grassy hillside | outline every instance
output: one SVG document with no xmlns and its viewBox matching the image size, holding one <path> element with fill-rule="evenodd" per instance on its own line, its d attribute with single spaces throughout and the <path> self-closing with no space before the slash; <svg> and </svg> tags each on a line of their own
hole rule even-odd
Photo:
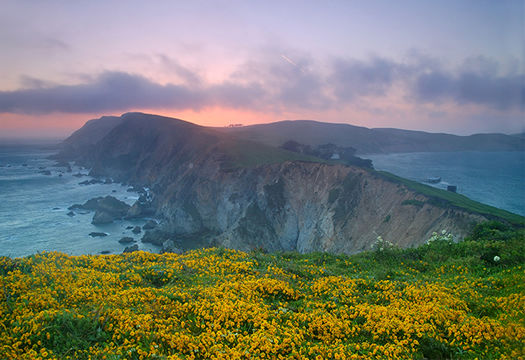
<svg viewBox="0 0 525 360">
<path fill-rule="evenodd" d="M 304 155 L 299 153 L 289 151 L 276 147 L 270 146 L 255 142 L 245 140 L 235 139 L 235 141 L 225 142 L 220 147 L 228 157 L 229 161 L 225 163 L 225 167 L 238 167 L 253 168 L 259 166 L 283 162 L 286 161 L 301 161 L 324 162 L 324 160 L 311 156 Z"/>
<path fill-rule="evenodd" d="M 0 258 L 0 281 L 2 292 L 0 303 L 0 359 L 257 359 L 261 358 L 360 359 L 410 358 L 419 359 L 476 359 L 522 358 L 525 354 L 523 343 L 525 339 L 524 233 L 498 224 L 477 226 L 471 238 L 459 244 L 450 243 L 445 235 L 436 235 L 429 244 L 416 249 L 397 250 L 379 241 L 375 250 L 353 256 L 333 255 L 318 253 L 303 255 L 295 253 L 266 254 L 259 252 L 246 253 L 222 249 L 199 250 L 180 255 L 168 254 L 162 255 L 140 252 L 123 255 L 73 257 L 58 253 L 45 253 L 21 259 Z"/>
<path fill-rule="evenodd" d="M 332 143 L 341 146 L 350 146 L 356 149 L 359 154 L 402 152 L 421 152 L 464 151 L 468 150 L 481 151 L 524 151 L 525 145 L 522 138 L 501 134 L 479 134 L 468 136 L 460 136 L 448 134 L 385 128 L 378 128 L 372 129 L 345 124 L 328 123 L 306 120 L 296 120 L 294 121 L 283 121 L 272 123 L 229 128 L 217 128 L 218 131 L 234 134 L 243 138 L 275 146 L 279 146 L 289 140 L 294 140 L 300 143 L 314 146 L 328 143 Z"/>
<path fill-rule="evenodd" d="M 430 201 L 433 205 L 444 206 L 453 206 L 461 208 L 480 214 L 499 219 L 505 220 L 514 225 L 523 226 L 525 225 L 525 217 L 497 208 L 475 201 L 463 195 L 440 189 L 417 182 L 406 179 L 384 171 L 375 171 L 374 173 L 390 181 L 405 185 L 409 189 L 430 197 Z"/>
</svg>

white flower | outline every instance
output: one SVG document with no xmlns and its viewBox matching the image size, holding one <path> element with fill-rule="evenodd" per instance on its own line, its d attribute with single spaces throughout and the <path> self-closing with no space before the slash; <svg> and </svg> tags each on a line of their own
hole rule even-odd
<svg viewBox="0 0 525 360">
<path fill-rule="evenodd" d="M 500 257 L 496 255 L 495 257 L 494 255 L 493 261 L 495 262 L 499 262 L 500 261 Z"/>
</svg>

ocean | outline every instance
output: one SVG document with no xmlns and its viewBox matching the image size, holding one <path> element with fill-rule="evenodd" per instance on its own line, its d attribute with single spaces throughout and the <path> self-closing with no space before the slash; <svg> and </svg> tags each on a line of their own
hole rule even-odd
<svg viewBox="0 0 525 360">
<path fill-rule="evenodd" d="M 159 252 L 158 246 L 140 243 L 141 234 L 133 234 L 128 226 L 143 226 L 145 219 L 115 221 L 106 225 L 91 225 L 93 213 L 80 214 L 70 217 L 68 207 L 74 204 L 81 204 L 94 197 L 111 195 L 131 205 L 140 196 L 135 192 L 130 192 L 127 187 L 120 184 L 103 184 L 79 185 L 80 182 L 91 179 L 87 174 L 89 170 L 74 166 L 69 174 L 64 168 L 53 167 L 56 162 L 47 158 L 56 152 L 36 146 L 0 146 L 0 256 L 21 257 L 44 251 L 59 251 L 72 255 L 109 253 L 120 254 L 126 247 L 117 241 L 125 236 L 134 237 L 141 250 Z M 458 192 L 476 200 L 520 214 L 525 215 L 525 152 L 462 152 L 458 153 L 418 153 L 362 156 L 373 160 L 376 169 L 385 170 L 410 179 L 423 182 L 430 177 L 442 177 L 442 182 L 433 186 L 444 188 L 447 184 L 458 185 Z M 90 232 L 106 232 L 108 237 L 90 237 Z M 80 173 L 82 177 L 73 176 Z"/>
<path fill-rule="evenodd" d="M 71 255 L 98 254 L 102 252 L 121 253 L 126 246 L 117 241 L 126 236 L 136 238 L 140 250 L 159 252 L 158 248 L 150 244 L 144 244 L 139 241 L 143 233 L 137 235 L 132 233 L 128 226 L 142 226 L 146 220 L 118 221 L 103 225 L 91 225 L 93 212 L 68 216 L 68 207 L 74 204 L 82 204 L 94 197 L 110 195 L 131 205 L 140 196 L 135 192 L 128 192 L 128 187 L 117 184 L 102 184 L 82 185 L 78 183 L 91 179 L 87 174 L 88 170 L 73 166 L 70 174 L 63 168 L 54 167 L 55 161 L 47 159 L 57 151 L 43 149 L 37 146 L 0 146 L 0 256 L 20 257 L 44 251 L 60 251 Z M 89 237 L 90 232 L 103 232 L 109 234 L 104 237 Z M 51 175 L 44 175 L 44 171 L 49 171 Z M 72 176 L 81 173 L 82 177 Z"/>
<path fill-rule="evenodd" d="M 525 152 L 481 152 L 469 151 L 467 152 L 411 153 L 404 153 L 380 155 L 363 155 L 362 157 L 371 159 L 376 170 L 384 170 L 405 178 L 440 188 L 446 189 L 448 185 L 457 185 L 457 192 L 477 201 L 510 211 L 525 216 Z M 440 178 L 441 182 L 434 184 L 426 182 L 429 178 Z"/>
</svg>

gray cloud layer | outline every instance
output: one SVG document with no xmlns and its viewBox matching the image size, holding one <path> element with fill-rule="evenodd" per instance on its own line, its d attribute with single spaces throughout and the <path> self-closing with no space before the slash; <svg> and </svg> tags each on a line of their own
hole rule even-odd
<svg viewBox="0 0 525 360">
<path fill-rule="evenodd" d="M 205 94 L 193 91 L 190 86 L 167 85 L 163 86 L 153 82 L 141 76 L 118 72 L 106 72 L 87 83 L 78 85 L 66 85 L 42 88 L 32 88 L 8 92 L 0 92 L 0 112 L 39 114 L 54 112 L 79 113 L 85 113 L 123 110 L 140 107 L 161 108 L 200 108 L 207 102 Z"/>
<path fill-rule="evenodd" d="M 454 75 L 438 71 L 430 73 L 418 75 L 414 91 L 419 100 L 426 102 L 438 102 L 442 101 L 453 100 L 461 104 L 471 103 L 476 104 L 481 104 L 502 110 L 505 110 L 516 107 L 524 108 L 525 100 L 525 75 L 502 76 L 498 77 L 490 75 L 482 75 L 471 72 L 466 72 Z"/>
<path fill-rule="evenodd" d="M 122 111 L 140 108 L 200 109 L 216 105 L 254 110 L 273 111 L 302 108 L 320 110 L 354 103 L 364 96 L 383 97 L 396 85 L 401 85 L 414 103 L 434 103 L 453 102 L 459 104 L 475 104 L 499 110 L 524 109 L 525 99 L 525 75 L 514 72 L 501 73 L 499 65 L 490 59 L 479 57 L 469 59 L 455 71 L 446 70 L 436 62 L 415 58 L 413 63 L 405 64 L 382 58 L 373 58 L 367 61 L 339 59 L 333 61 L 326 72 L 309 70 L 315 68 L 309 59 L 298 59 L 294 64 L 287 61 L 258 63 L 252 62 L 244 64 L 226 80 L 217 84 L 204 84 L 199 75 L 188 70 L 167 58 L 163 59 L 184 81 L 180 84 L 161 85 L 139 75 L 120 72 L 106 72 L 79 85 L 53 85 L 31 78 L 23 79 L 27 89 L 0 92 L 0 113 L 44 114 L 53 112 L 84 113 Z"/>
</svg>

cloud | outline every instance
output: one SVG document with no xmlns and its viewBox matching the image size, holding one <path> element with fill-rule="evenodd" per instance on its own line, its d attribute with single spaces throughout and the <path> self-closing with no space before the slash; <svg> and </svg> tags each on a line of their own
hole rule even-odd
<svg viewBox="0 0 525 360">
<path fill-rule="evenodd" d="M 202 80 L 198 74 L 188 69 L 180 64 L 179 62 L 164 54 L 158 54 L 157 58 L 165 69 L 170 73 L 172 73 L 176 75 L 185 83 L 193 85 L 193 86 L 201 84 Z"/>
<path fill-rule="evenodd" d="M 14 91 L 8 91 L 0 92 L 0 112 L 9 113 L 44 114 L 54 112 L 85 113 L 126 110 L 136 108 L 148 107 L 155 108 L 167 108 L 174 107 L 200 109 L 206 102 L 202 93 L 192 91 L 189 87 L 173 85 L 160 85 L 141 76 L 118 72 L 105 72 L 88 83 L 76 85 L 65 85 L 43 88 L 38 87 Z"/>
<path fill-rule="evenodd" d="M 381 96 L 385 95 L 392 85 L 397 71 L 401 66 L 395 62 L 380 58 L 374 58 L 368 61 L 346 60 L 339 59 L 334 61 L 330 78 L 330 83 L 332 84 L 334 93 L 337 98 L 342 101 L 350 101 L 360 96 L 365 96 L 372 95 Z"/>
<path fill-rule="evenodd" d="M 78 85 L 58 85 L 27 77 L 22 78 L 23 89 L 0 92 L 0 113 L 45 114 L 54 112 L 73 113 L 97 113 L 146 109 L 200 110 L 212 106 L 277 113 L 300 110 L 320 111 L 358 105 L 364 96 L 369 103 L 381 104 L 381 99 L 385 99 L 401 88 L 408 96 L 398 100 L 410 105 L 474 104 L 487 109 L 504 111 L 517 109 L 523 111 L 525 102 L 525 75 L 514 71 L 503 72 L 499 63 L 484 57 L 471 57 L 455 69 L 446 68 L 437 60 L 415 54 L 405 63 L 375 56 L 367 60 L 345 59 L 333 59 L 324 67 L 319 66 L 309 56 L 295 54 L 288 56 L 293 62 L 286 61 L 278 52 L 244 63 L 220 83 L 206 83 L 197 73 L 186 68 L 167 56 L 158 56 L 166 70 L 178 75 L 180 84 L 160 84 L 140 75 L 114 71 L 86 77 Z"/>
<path fill-rule="evenodd" d="M 49 37 L 41 40 L 41 47 L 46 49 L 53 50 L 67 51 L 71 50 L 71 46 L 67 43 L 60 39 L 51 37 Z"/>
<path fill-rule="evenodd" d="M 41 88 L 45 88 L 49 87 L 56 86 L 54 83 L 40 79 L 30 76 L 28 76 L 24 75 L 20 77 L 20 83 L 23 88 L 28 89 Z"/>
<path fill-rule="evenodd" d="M 430 103 L 440 103 L 448 101 L 452 101 L 459 104 L 476 104 L 499 110 L 524 109 L 525 103 L 525 75 L 516 75 L 496 76 L 491 73 L 487 73 L 470 71 L 461 72 L 454 74 L 437 70 L 432 72 L 418 75 L 412 90 L 418 101 Z"/>
<path fill-rule="evenodd" d="M 248 62 L 240 66 L 230 77 L 229 81 L 243 83 L 248 82 L 252 84 L 257 84 L 262 91 L 259 95 L 258 110 L 268 110 L 276 112 L 280 112 L 292 109 L 310 109 L 321 110 L 333 105 L 333 99 L 329 96 L 327 80 L 319 71 L 313 70 L 315 66 L 309 57 L 302 55 L 295 55 L 290 63 L 290 57 L 284 58 L 280 53 L 271 53 L 275 56 L 265 56 L 261 60 Z"/>
</svg>

